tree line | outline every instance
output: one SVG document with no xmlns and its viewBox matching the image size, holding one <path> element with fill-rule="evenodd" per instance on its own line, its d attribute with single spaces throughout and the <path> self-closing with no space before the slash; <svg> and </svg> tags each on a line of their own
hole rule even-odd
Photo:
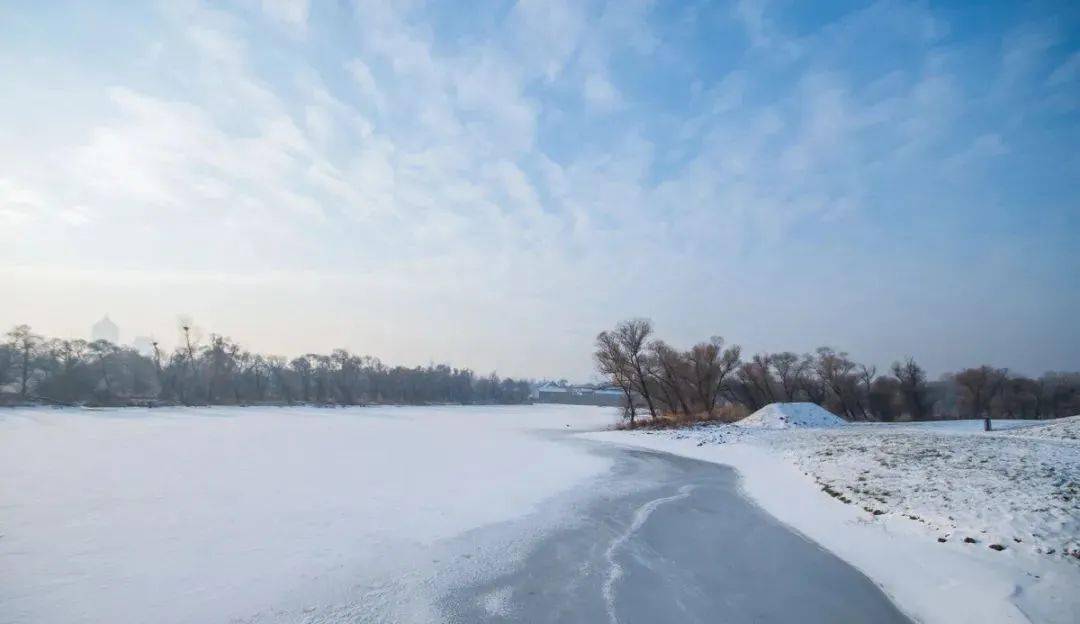
<svg viewBox="0 0 1080 624">
<path fill-rule="evenodd" d="M 439 365 L 409 367 L 384 365 L 378 358 L 353 354 L 342 348 L 327 354 L 311 353 L 292 358 L 250 352 L 229 338 L 212 333 L 204 343 L 193 326 L 184 324 L 180 329 L 180 345 L 168 353 L 156 342 L 152 342 L 152 354 L 145 355 L 134 349 L 102 340 L 48 339 L 33 332 L 28 325 L 19 325 L 6 334 L 6 341 L 0 345 L 0 402 L 35 402 L 100 405 L 161 404 L 196 405 L 294 403 L 353 405 L 376 403 L 409 404 L 453 403 L 462 404 L 512 404 L 529 402 L 531 384 L 527 381 L 501 378 L 494 373 L 483 377 L 468 369 Z"/>
<path fill-rule="evenodd" d="M 965 417 L 984 419 L 989 429 L 989 418 L 1043 418 L 1080 414 L 1080 373 L 1047 373 L 1035 379 L 986 365 L 944 375 L 937 381 L 928 380 L 925 370 L 911 357 L 893 363 L 889 370 L 880 374 L 876 367 L 856 362 L 846 353 L 827 346 L 805 355 L 788 352 L 744 355 L 739 345 L 727 345 L 721 337 L 713 337 L 682 351 L 655 337 L 652 325 L 648 319 L 630 319 L 596 336 L 594 358 L 598 371 L 625 394 L 625 416 L 633 426 L 639 410 L 646 410 L 653 419 L 671 416 L 689 419 L 719 417 L 720 408 L 737 405 L 751 412 L 773 402 L 805 401 L 815 403 L 850 421 L 922 420 Z"/>
</svg>

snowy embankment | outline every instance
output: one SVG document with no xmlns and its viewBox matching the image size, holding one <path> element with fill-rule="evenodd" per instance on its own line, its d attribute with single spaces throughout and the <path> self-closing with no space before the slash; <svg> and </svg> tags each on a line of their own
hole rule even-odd
<svg viewBox="0 0 1080 624">
<path fill-rule="evenodd" d="M 1037 425 L 1029 425 L 1030 421 L 1019 421 L 1025 425 L 1009 431 L 1011 435 L 1017 436 L 1039 438 L 1080 441 L 1080 415 L 1059 419 L 1046 423 L 1041 423 Z"/>
<path fill-rule="evenodd" d="M 714 425 L 674 431 L 610 431 L 582 434 L 592 439 L 657 450 L 733 466 L 739 471 L 744 491 L 764 509 L 854 565 L 880 585 L 912 617 L 923 622 L 1080 622 L 1080 469 L 1080 444 L 1074 440 L 1080 417 L 1041 424 L 1036 421 L 994 421 L 1003 431 L 984 434 L 978 421 L 907 424 L 845 424 L 816 406 L 792 405 L 766 407 L 738 425 Z"/>
</svg>

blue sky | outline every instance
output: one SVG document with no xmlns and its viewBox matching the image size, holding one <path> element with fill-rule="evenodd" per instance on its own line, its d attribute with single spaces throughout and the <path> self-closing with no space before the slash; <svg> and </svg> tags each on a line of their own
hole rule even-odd
<svg viewBox="0 0 1080 624">
<path fill-rule="evenodd" d="M 739 2 L 397 2 L 273 0 L 205 4 L 187 0 L 156 3 L 0 3 L 0 74 L 6 87 L 0 110 L 0 288 L 15 295 L 0 310 L 1 323 L 29 322 L 45 333 L 82 336 L 91 322 L 108 311 L 128 337 L 150 333 L 171 341 L 178 313 L 260 350 L 288 354 L 344 346 L 394 362 L 446 361 L 514 375 L 587 377 L 592 336 L 625 316 L 651 316 L 664 336 L 681 346 L 717 333 L 754 351 L 807 350 L 826 343 L 879 366 L 912 354 L 934 373 L 984 362 L 1028 372 L 1080 368 L 1080 8 L 1075 3 Z"/>
</svg>

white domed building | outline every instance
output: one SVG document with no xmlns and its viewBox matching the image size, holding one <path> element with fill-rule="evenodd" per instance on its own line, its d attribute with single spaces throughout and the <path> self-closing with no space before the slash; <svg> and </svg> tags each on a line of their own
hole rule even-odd
<svg viewBox="0 0 1080 624">
<path fill-rule="evenodd" d="M 91 327 L 91 339 L 95 341 L 98 340 L 106 340 L 114 344 L 119 344 L 119 329 L 117 325 L 109 319 L 108 314 Z"/>
</svg>

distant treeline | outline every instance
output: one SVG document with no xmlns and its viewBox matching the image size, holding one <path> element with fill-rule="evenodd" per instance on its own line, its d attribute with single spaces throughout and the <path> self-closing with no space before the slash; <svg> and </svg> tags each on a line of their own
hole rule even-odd
<svg viewBox="0 0 1080 624">
<path fill-rule="evenodd" d="M 374 403 L 413 404 L 450 403 L 512 404 L 529 402 L 530 382 L 495 376 L 478 376 L 470 370 L 440 365 L 421 367 L 387 366 L 374 357 L 354 355 L 341 348 L 328 354 L 307 354 L 292 359 L 249 352 L 228 338 L 213 334 L 202 344 L 191 326 L 181 326 L 181 345 L 168 354 L 154 341 L 150 355 L 103 340 L 93 341 L 43 338 L 22 324 L 6 334 L 7 341 L 0 346 L 0 402 L 38 402 L 99 405 L 164 404 L 200 405 L 211 404 L 306 403 L 351 405 Z"/>
<path fill-rule="evenodd" d="M 633 318 L 597 335 L 595 357 L 598 370 L 628 398 L 625 416 L 633 422 L 639 409 L 647 409 L 653 418 L 668 416 L 715 417 L 724 406 L 739 406 L 751 412 L 775 401 L 807 401 L 820 405 L 849 420 L 921 420 L 951 418 L 1017 418 L 1030 419 L 1067 416 L 1080 413 L 1080 373 L 1046 373 L 1035 380 L 1000 368 L 982 366 L 944 375 L 937 381 L 929 381 L 923 368 L 910 357 L 894 363 L 888 371 L 880 375 L 876 368 L 855 362 L 844 352 L 823 346 L 811 354 L 763 353 L 745 357 L 738 345 L 725 346 L 722 338 L 714 337 L 683 352 L 654 337 L 650 320 Z"/>
</svg>

